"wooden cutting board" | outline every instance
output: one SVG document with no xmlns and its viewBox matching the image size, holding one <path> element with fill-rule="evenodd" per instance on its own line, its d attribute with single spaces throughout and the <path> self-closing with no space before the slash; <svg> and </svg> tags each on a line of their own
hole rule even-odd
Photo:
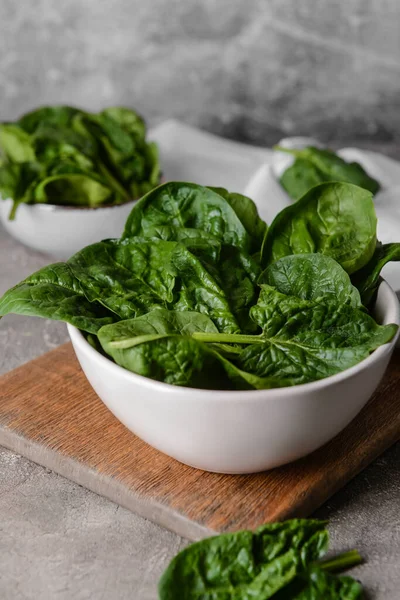
<svg viewBox="0 0 400 600">
<path fill-rule="evenodd" d="M 190 539 L 196 539 L 214 532 L 253 528 L 267 521 L 309 515 L 326 500 L 381 453 L 400 438 L 400 351 L 396 352 L 379 390 L 358 417 L 338 436 L 326 446 L 307 457 L 289 465 L 256 475 L 222 475 L 203 472 L 186 466 L 155 450 L 128 431 L 107 409 L 92 390 L 79 366 L 69 343 L 0 377 L 0 444 L 5 446 L 118 503 L 137 513 Z"/>
</svg>

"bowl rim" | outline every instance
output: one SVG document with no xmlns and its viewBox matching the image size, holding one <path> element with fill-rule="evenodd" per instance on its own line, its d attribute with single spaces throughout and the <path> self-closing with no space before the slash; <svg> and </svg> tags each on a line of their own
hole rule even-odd
<svg viewBox="0 0 400 600">
<path fill-rule="evenodd" d="M 90 212 L 102 210 L 109 210 L 129 205 L 132 205 L 140 199 L 135 197 L 134 199 L 130 199 L 125 202 L 119 204 L 94 206 L 92 207 L 88 206 L 60 205 L 48 203 L 24 203 L 19 206 L 19 208 L 22 206 L 29 207 L 28 210 L 34 210 L 52 212 L 69 212 L 73 211 L 84 212 Z M 7 202 L 12 202 L 12 198 L 8 198 L 2 199 L 0 195 L 0 201 L 3 205 Z"/>
<path fill-rule="evenodd" d="M 77 346 L 89 359 L 114 372 L 115 376 L 124 378 L 128 382 L 148 388 L 154 391 L 173 393 L 181 396 L 190 393 L 206 398 L 215 396 L 239 400 L 244 399 L 258 401 L 290 396 L 297 393 L 318 391 L 347 379 L 366 369 L 373 363 L 378 361 L 395 346 L 400 333 L 400 327 L 390 341 L 374 350 L 370 355 L 355 365 L 338 373 L 316 381 L 296 385 L 277 388 L 246 390 L 227 390 L 194 388 L 175 385 L 155 380 L 132 372 L 117 364 L 91 346 L 79 329 L 67 323 L 67 329 L 74 347 Z M 396 318 L 389 322 L 400 326 L 400 307 L 397 295 L 388 283 L 383 278 L 377 293 L 384 296 L 384 317 L 389 313 L 393 314 Z"/>
</svg>

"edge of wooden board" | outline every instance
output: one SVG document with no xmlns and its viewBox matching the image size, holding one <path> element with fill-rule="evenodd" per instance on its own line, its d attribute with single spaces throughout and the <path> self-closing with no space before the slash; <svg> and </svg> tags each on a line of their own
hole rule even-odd
<svg viewBox="0 0 400 600">
<path fill-rule="evenodd" d="M 11 430 L 0 428 L 0 445 L 19 454 L 43 467 L 47 468 L 64 477 L 101 496 L 105 497 L 140 516 L 149 520 L 187 539 L 194 541 L 214 535 L 218 533 L 187 518 L 176 511 L 153 500 L 143 499 L 119 482 L 113 480 L 113 486 L 108 485 L 111 478 L 95 472 L 86 465 L 80 463 L 69 457 L 62 456 L 56 451 L 50 448 L 44 448 L 35 442 L 26 439 Z"/>
</svg>

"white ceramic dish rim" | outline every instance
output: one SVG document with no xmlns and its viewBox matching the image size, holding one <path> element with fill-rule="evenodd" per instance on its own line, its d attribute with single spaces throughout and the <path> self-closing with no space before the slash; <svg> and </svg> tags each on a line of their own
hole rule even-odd
<svg viewBox="0 0 400 600">
<path fill-rule="evenodd" d="M 24 207 L 29 207 L 30 210 L 44 210 L 50 212 L 68 212 L 72 211 L 83 212 L 89 212 L 101 210 L 109 210 L 117 208 L 123 206 L 136 203 L 139 198 L 137 199 L 131 199 L 125 202 L 118 204 L 112 205 L 96 206 L 90 207 L 86 206 L 62 205 L 53 204 L 47 203 L 33 203 L 35 204 L 24 203 Z M 6 198 L 4 201 L 13 200 L 10 198 Z M 0 197 L 0 201 L 3 201 L 1 198 Z"/>
<path fill-rule="evenodd" d="M 124 377 L 128 381 L 149 388 L 155 391 L 162 391 L 173 392 L 181 396 L 193 392 L 204 397 L 212 398 L 216 393 L 220 399 L 221 395 L 227 399 L 240 401 L 244 399 L 248 400 L 259 401 L 271 400 L 292 394 L 298 390 L 304 392 L 322 390 L 331 384 L 333 385 L 363 370 L 376 361 L 385 353 L 388 347 L 394 346 L 399 335 L 399 329 L 391 341 L 379 347 L 359 363 L 337 374 L 313 382 L 278 388 L 255 390 L 215 390 L 177 386 L 142 376 L 129 371 L 113 362 L 92 347 L 87 341 L 81 332 L 74 326 L 67 324 L 68 332 L 72 341 L 84 351 L 87 355 L 115 372 L 116 376 Z M 380 288 L 386 289 L 391 301 L 398 305 L 397 295 L 386 281 L 382 280 Z M 385 311 L 390 310 L 391 306 L 386 306 Z"/>
</svg>

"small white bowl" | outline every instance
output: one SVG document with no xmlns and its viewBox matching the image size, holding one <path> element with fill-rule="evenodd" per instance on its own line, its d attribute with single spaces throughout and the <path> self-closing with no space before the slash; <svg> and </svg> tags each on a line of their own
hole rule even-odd
<svg viewBox="0 0 400 600">
<path fill-rule="evenodd" d="M 256 472 L 272 468 L 295 460 L 312 452 L 327 442 L 347 426 L 360 411 L 375 391 L 384 373 L 394 349 L 397 335 L 391 342 L 380 347 L 359 364 L 343 372 L 319 381 L 281 389 L 242 391 L 215 391 L 176 387 L 134 374 L 117 365 L 94 349 L 77 329 L 68 325 L 69 333 L 78 359 L 85 374 L 93 388 L 112 413 L 132 432 L 159 450 L 184 463 L 208 471 L 235 474 Z M 399 305 L 396 295 L 386 282 L 381 282 L 376 307 L 376 318 L 381 324 L 399 323 Z"/>
<path fill-rule="evenodd" d="M 126 220 L 135 202 L 131 201 L 120 205 L 105 207 L 93 208 L 43 204 L 21 204 L 17 209 L 16 218 L 12 221 L 8 220 L 13 202 L 9 199 L 5 200 L 0 200 L 0 216 L 3 226 L 12 236 L 25 245 L 41 252 L 49 254 L 59 259 L 67 259 L 86 246 L 106 238 L 120 237 L 123 231 Z"/>
</svg>

